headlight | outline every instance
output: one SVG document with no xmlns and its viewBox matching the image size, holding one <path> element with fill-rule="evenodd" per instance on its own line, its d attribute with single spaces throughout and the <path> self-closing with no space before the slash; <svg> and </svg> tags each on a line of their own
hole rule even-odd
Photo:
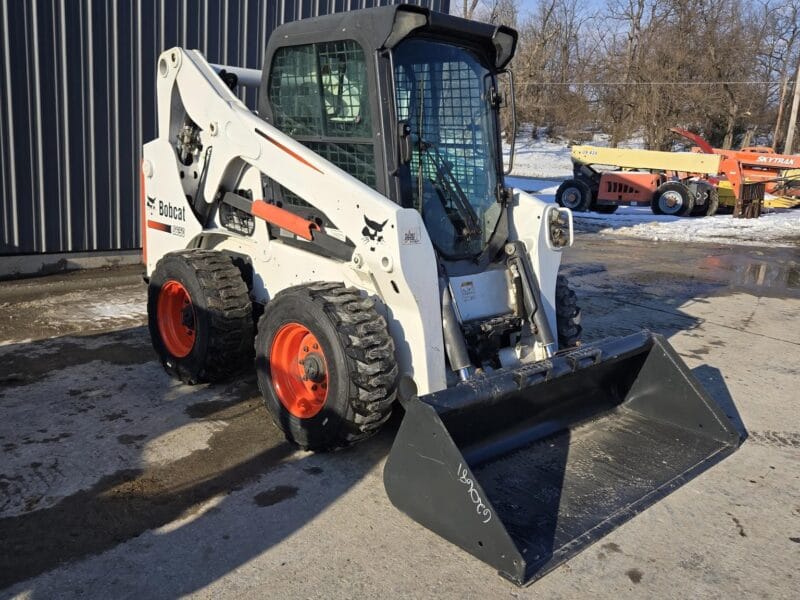
<svg viewBox="0 0 800 600">
<path fill-rule="evenodd" d="M 545 221 L 548 227 L 548 246 L 554 250 L 560 250 L 573 244 L 573 226 L 572 213 L 570 209 L 555 206 L 551 206 L 546 209 L 545 216 Z"/>
</svg>

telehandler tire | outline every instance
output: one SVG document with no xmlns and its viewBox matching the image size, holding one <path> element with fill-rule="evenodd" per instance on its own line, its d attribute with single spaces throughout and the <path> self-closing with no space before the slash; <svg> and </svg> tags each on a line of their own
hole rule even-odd
<svg viewBox="0 0 800 600">
<path fill-rule="evenodd" d="M 148 289 L 148 323 L 153 346 L 167 372 L 187 384 L 221 381 L 252 366 L 254 330 L 251 301 L 245 281 L 230 257 L 220 252 L 196 249 L 169 253 L 159 260 L 150 278 Z"/>
<path fill-rule="evenodd" d="M 558 187 L 555 197 L 556 203 L 563 207 L 568 208 L 577 212 L 585 212 L 589 210 L 592 203 L 592 193 L 590 187 L 584 182 L 577 179 L 567 179 Z"/>
<path fill-rule="evenodd" d="M 709 191 L 709 196 L 705 212 L 705 216 L 714 216 L 717 212 L 719 208 L 719 193 L 717 187 L 712 187 Z"/>
<path fill-rule="evenodd" d="M 565 349 L 579 345 L 582 328 L 580 324 L 581 316 L 581 311 L 577 301 L 577 297 L 574 291 L 570 288 L 567 278 L 563 275 L 558 275 L 556 285 L 555 301 L 556 309 L 556 317 L 559 349 Z"/>
<path fill-rule="evenodd" d="M 717 188 L 709 184 L 705 184 L 697 187 L 702 189 L 707 196 L 701 204 L 695 203 L 690 215 L 691 217 L 713 216 L 717 211 L 719 204 L 719 197 Z"/>
<path fill-rule="evenodd" d="M 277 294 L 267 305 L 258 325 L 256 340 L 256 369 L 259 386 L 267 408 L 276 424 L 285 434 L 288 440 L 307 450 L 326 451 L 348 446 L 372 436 L 390 418 L 396 393 L 398 374 L 393 342 L 384 319 L 375 309 L 373 301 L 354 288 L 346 288 L 342 283 L 320 282 L 289 288 Z"/>
<path fill-rule="evenodd" d="M 688 216 L 692 211 L 694 207 L 694 198 L 688 187 L 682 183 L 677 181 L 669 181 L 662 184 L 655 192 L 651 201 L 651 209 L 654 214 L 659 215 Z"/>
</svg>

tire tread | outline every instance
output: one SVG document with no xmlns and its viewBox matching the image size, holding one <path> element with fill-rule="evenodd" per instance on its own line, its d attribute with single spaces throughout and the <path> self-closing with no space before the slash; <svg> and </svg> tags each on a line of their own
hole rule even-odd
<svg viewBox="0 0 800 600">
<path fill-rule="evenodd" d="M 563 349 L 579 345 L 582 328 L 580 324 L 581 314 L 581 310 L 578 304 L 575 292 L 570 288 L 566 276 L 562 275 L 557 276 L 555 300 L 559 348 Z"/>
<path fill-rule="evenodd" d="M 285 289 L 277 294 L 272 301 L 288 296 L 302 294 L 320 307 L 335 327 L 349 365 L 349 391 L 348 403 L 352 410 L 352 421 L 345 420 L 335 442 L 325 445 L 315 445 L 296 435 L 291 435 L 292 441 L 304 449 L 318 451 L 333 450 L 352 445 L 374 435 L 390 417 L 395 402 L 398 374 L 394 342 L 389 333 L 386 321 L 377 311 L 373 300 L 362 295 L 359 290 L 336 282 L 315 282 Z M 269 311 L 269 304 L 265 312 L 264 319 Z"/>
<path fill-rule="evenodd" d="M 210 317 L 210 332 L 204 361 L 199 371 L 189 369 L 180 361 L 168 361 L 161 357 L 166 372 L 187 384 L 222 381 L 252 366 L 254 327 L 252 316 L 252 306 L 247 286 L 239 270 L 229 256 L 215 250 L 190 249 L 169 253 L 161 258 L 156 266 L 156 272 L 165 261 L 176 257 L 183 261 L 193 270 L 202 289 Z"/>
</svg>

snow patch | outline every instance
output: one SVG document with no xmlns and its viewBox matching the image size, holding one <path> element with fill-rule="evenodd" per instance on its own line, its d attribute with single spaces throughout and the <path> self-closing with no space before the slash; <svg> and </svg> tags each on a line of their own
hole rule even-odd
<svg viewBox="0 0 800 600">
<path fill-rule="evenodd" d="M 564 142 L 558 142 L 538 139 L 524 142 L 517 140 L 512 174 L 516 176 L 544 178 L 566 178 L 572 175 L 572 164 L 570 156 L 570 150 Z M 508 146 L 504 146 L 504 153 L 508 155 Z"/>
<path fill-rule="evenodd" d="M 613 214 L 601 214 L 592 212 L 574 213 L 575 226 L 578 231 L 648 239 L 655 241 L 700 242 L 717 243 L 737 245 L 774 245 L 792 247 L 800 246 L 800 209 L 773 209 L 756 219 L 735 219 L 730 214 L 710 217 L 679 217 L 653 214 L 649 207 L 634 207 L 622 206 Z M 542 188 L 534 195 L 549 202 L 554 202 L 557 185 Z"/>
<path fill-rule="evenodd" d="M 506 186 L 514 188 L 529 193 L 554 195 L 557 188 L 564 179 L 536 178 L 528 177 L 506 176 L 505 181 Z"/>
<path fill-rule="evenodd" d="M 648 239 L 656 241 L 703 242 L 742 245 L 765 245 L 794 247 L 800 245 L 800 212 L 793 210 L 777 210 L 767 213 L 756 219 L 737 219 L 729 215 L 716 215 L 711 217 L 688 218 L 654 215 L 649 208 L 637 207 L 621 207 L 613 215 L 604 215 L 592 212 L 575 214 L 576 229 L 584 231 Z"/>
<path fill-rule="evenodd" d="M 137 298 L 124 300 L 115 299 L 111 301 L 92 302 L 86 305 L 84 310 L 86 318 L 90 320 L 101 319 L 134 319 L 146 316 L 146 305 Z"/>
</svg>

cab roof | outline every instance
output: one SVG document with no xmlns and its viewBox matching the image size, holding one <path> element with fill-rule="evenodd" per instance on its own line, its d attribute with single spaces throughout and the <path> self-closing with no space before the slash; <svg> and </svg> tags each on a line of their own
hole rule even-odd
<svg viewBox="0 0 800 600">
<path fill-rule="evenodd" d="M 339 13 L 295 21 L 280 26 L 273 31 L 268 41 L 264 65 L 268 65 L 274 51 L 281 47 L 348 39 L 355 39 L 366 50 L 376 51 L 391 48 L 410 35 L 435 38 L 465 45 L 481 50 L 498 70 L 504 68 L 513 56 L 517 40 L 517 32 L 509 27 L 493 25 L 456 17 L 414 5 L 400 4 Z"/>
</svg>

